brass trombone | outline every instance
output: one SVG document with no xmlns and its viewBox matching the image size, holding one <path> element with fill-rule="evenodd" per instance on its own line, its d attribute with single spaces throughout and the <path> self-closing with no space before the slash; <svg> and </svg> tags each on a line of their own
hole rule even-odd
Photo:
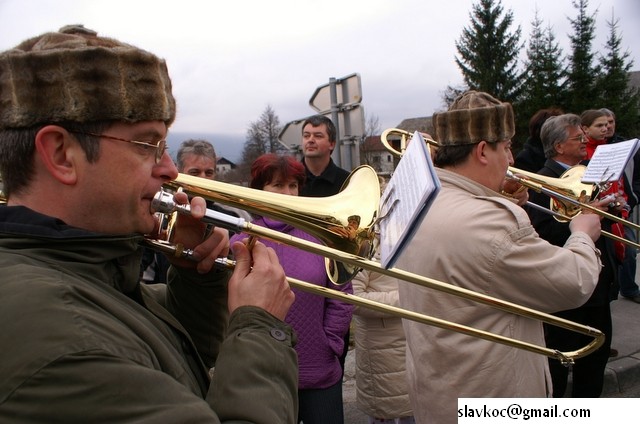
<svg viewBox="0 0 640 424">
<path fill-rule="evenodd" d="M 323 198 L 302 198 L 267 192 L 181 174 L 165 186 L 173 191 L 179 188 L 191 195 L 196 195 L 212 201 L 240 208 L 294 225 L 321 240 L 324 244 L 314 243 L 249 223 L 243 219 L 208 210 L 203 220 L 234 231 L 268 239 L 323 256 L 354 270 L 365 269 L 484 304 L 500 310 L 538 320 L 592 337 L 592 341 L 586 346 L 572 352 L 562 352 L 466 326 L 375 302 L 289 278 L 290 285 L 321 296 L 336 298 L 351 304 L 386 312 L 399 317 L 458 332 L 483 339 L 555 358 L 567 364 L 596 350 L 604 341 L 604 334 L 598 330 L 545 313 L 446 283 L 395 268 L 386 269 L 377 262 L 370 259 L 372 251 L 368 248 L 361 248 L 350 239 L 355 234 L 366 240 L 372 240 L 379 199 L 379 186 L 375 171 L 367 166 L 362 166 L 353 171 L 339 194 Z M 159 192 L 153 206 L 154 211 L 166 214 L 180 213 L 190 214 L 188 206 L 174 204 L 170 194 Z M 191 251 L 149 239 L 148 243 L 160 250 L 181 257 L 189 257 Z M 355 230 L 348 225 L 354 216 L 360 216 L 359 227 Z M 234 262 L 225 259 L 218 261 L 221 266 L 232 267 Z M 359 196 L 361 192 L 372 193 L 376 195 Z"/>
<path fill-rule="evenodd" d="M 594 185 L 582 183 L 581 179 L 586 169 L 585 165 L 577 165 L 567 170 L 560 178 L 549 177 L 526 171 L 513 167 L 509 167 L 507 172 L 506 177 L 520 184 L 525 187 L 542 193 L 550 197 L 550 207 L 548 209 L 527 201 L 528 206 L 553 215 L 555 219 L 561 222 L 567 222 L 584 209 L 588 210 L 610 220 L 630 227 L 637 231 L 640 230 L 640 226 L 625 219 L 601 210 L 587 203 L 594 189 Z M 391 153 L 401 157 L 412 135 L 408 131 L 392 128 L 384 131 L 380 138 L 382 143 Z M 640 249 L 640 244 L 603 230 L 601 234 L 606 237 Z M 394 148 L 388 138 L 394 134 L 400 135 L 400 151 Z M 438 147 L 438 142 L 430 138 L 427 134 L 421 133 L 426 142 L 431 146 Z"/>
</svg>

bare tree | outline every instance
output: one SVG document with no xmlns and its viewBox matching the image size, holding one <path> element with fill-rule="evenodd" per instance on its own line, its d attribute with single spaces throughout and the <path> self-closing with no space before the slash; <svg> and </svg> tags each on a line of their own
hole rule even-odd
<svg viewBox="0 0 640 424">
<path fill-rule="evenodd" d="M 368 165 L 373 167 L 377 171 L 375 161 L 375 154 L 373 149 L 377 143 L 375 142 L 377 137 L 379 138 L 381 131 L 381 127 L 379 121 L 379 116 L 365 113 L 365 132 L 362 138 L 362 142 L 360 144 L 360 163 L 364 165 Z"/>
<path fill-rule="evenodd" d="M 278 136 L 282 129 L 279 119 L 270 104 L 265 109 L 258 120 L 251 123 L 247 131 L 247 135 L 242 154 L 241 162 L 239 165 L 239 171 L 240 175 L 247 174 L 254 160 L 261 155 L 267 153 L 288 153 L 288 148 L 279 142 Z"/>
</svg>

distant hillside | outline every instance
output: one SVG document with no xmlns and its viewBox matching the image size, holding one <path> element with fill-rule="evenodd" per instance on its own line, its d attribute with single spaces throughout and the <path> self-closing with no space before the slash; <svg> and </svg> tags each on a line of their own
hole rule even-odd
<svg viewBox="0 0 640 424">
<path fill-rule="evenodd" d="M 174 159 L 181 142 L 190 139 L 203 139 L 212 143 L 216 151 L 217 157 L 223 157 L 237 164 L 241 158 L 243 146 L 245 140 L 244 136 L 231 135 L 227 134 L 187 132 L 174 132 L 170 131 L 167 139 L 169 152 Z"/>
</svg>

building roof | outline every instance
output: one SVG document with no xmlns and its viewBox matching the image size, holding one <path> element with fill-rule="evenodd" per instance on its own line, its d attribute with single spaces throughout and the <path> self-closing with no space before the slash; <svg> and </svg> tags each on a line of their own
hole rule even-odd
<svg viewBox="0 0 640 424">
<path fill-rule="evenodd" d="M 362 148 L 366 151 L 374 152 L 387 150 L 386 149 L 381 142 L 381 137 L 379 136 L 367 136 L 364 141 Z"/>
<path fill-rule="evenodd" d="M 397 125 L 397 128 L 408 131 L 412 133 L 416 131 L 431 134 L 433 133 L 432 121 L 432 117 L 418 117 L 412 118 L 405 119 Z"/>
<path fill-rule="evenodd" d="M 232 162 L 224 157 L 218 157 L 216 163 L 218 165 L 230 165 L 232 169 L 236 167 L 235 163 Z"/>
</svg>

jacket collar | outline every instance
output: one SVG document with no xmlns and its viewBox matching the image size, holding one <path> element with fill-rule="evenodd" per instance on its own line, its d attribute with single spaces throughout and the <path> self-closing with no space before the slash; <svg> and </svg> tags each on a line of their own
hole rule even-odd
<svg viewBox="0 0 640 424">
<path fill-rule="evenodd" d="M 500 194 L 493 190 L 471 179 L 454 172 L 441 168 L 436 168 L 437 175 L 441 182 L 451 185 L 468 192 L 476 196 L 500 196 Z"/>
<path fill-rule="evenodd" d="M 304 159 L 302 161 L 306 171 L 307 179 L 313 179 L 317 178 L 320 179 L 324 179 L 333 183 L 337 180 L 338 176 L 338 172 L 339 168 L 333 161 L 331 157 L 327 166 L 320 175 L 316 176 L 310 172 L 308 168 Z"/>
<path fill-rule="evenodd" d="M 0 206 L 0 249 L 7 249 L 7 253 L 13 253 L 34 259 L 62 272 L 79 274 L 88 280 L 108 284 L 125 294 L 134 293 L 139 282 L 141 250 L 139 243 L 143 240 L 141 235 L 107 235 L 95 233 L 70 226 L 58 219 L 44 215 L 22 206 Z"/>
</svg>

